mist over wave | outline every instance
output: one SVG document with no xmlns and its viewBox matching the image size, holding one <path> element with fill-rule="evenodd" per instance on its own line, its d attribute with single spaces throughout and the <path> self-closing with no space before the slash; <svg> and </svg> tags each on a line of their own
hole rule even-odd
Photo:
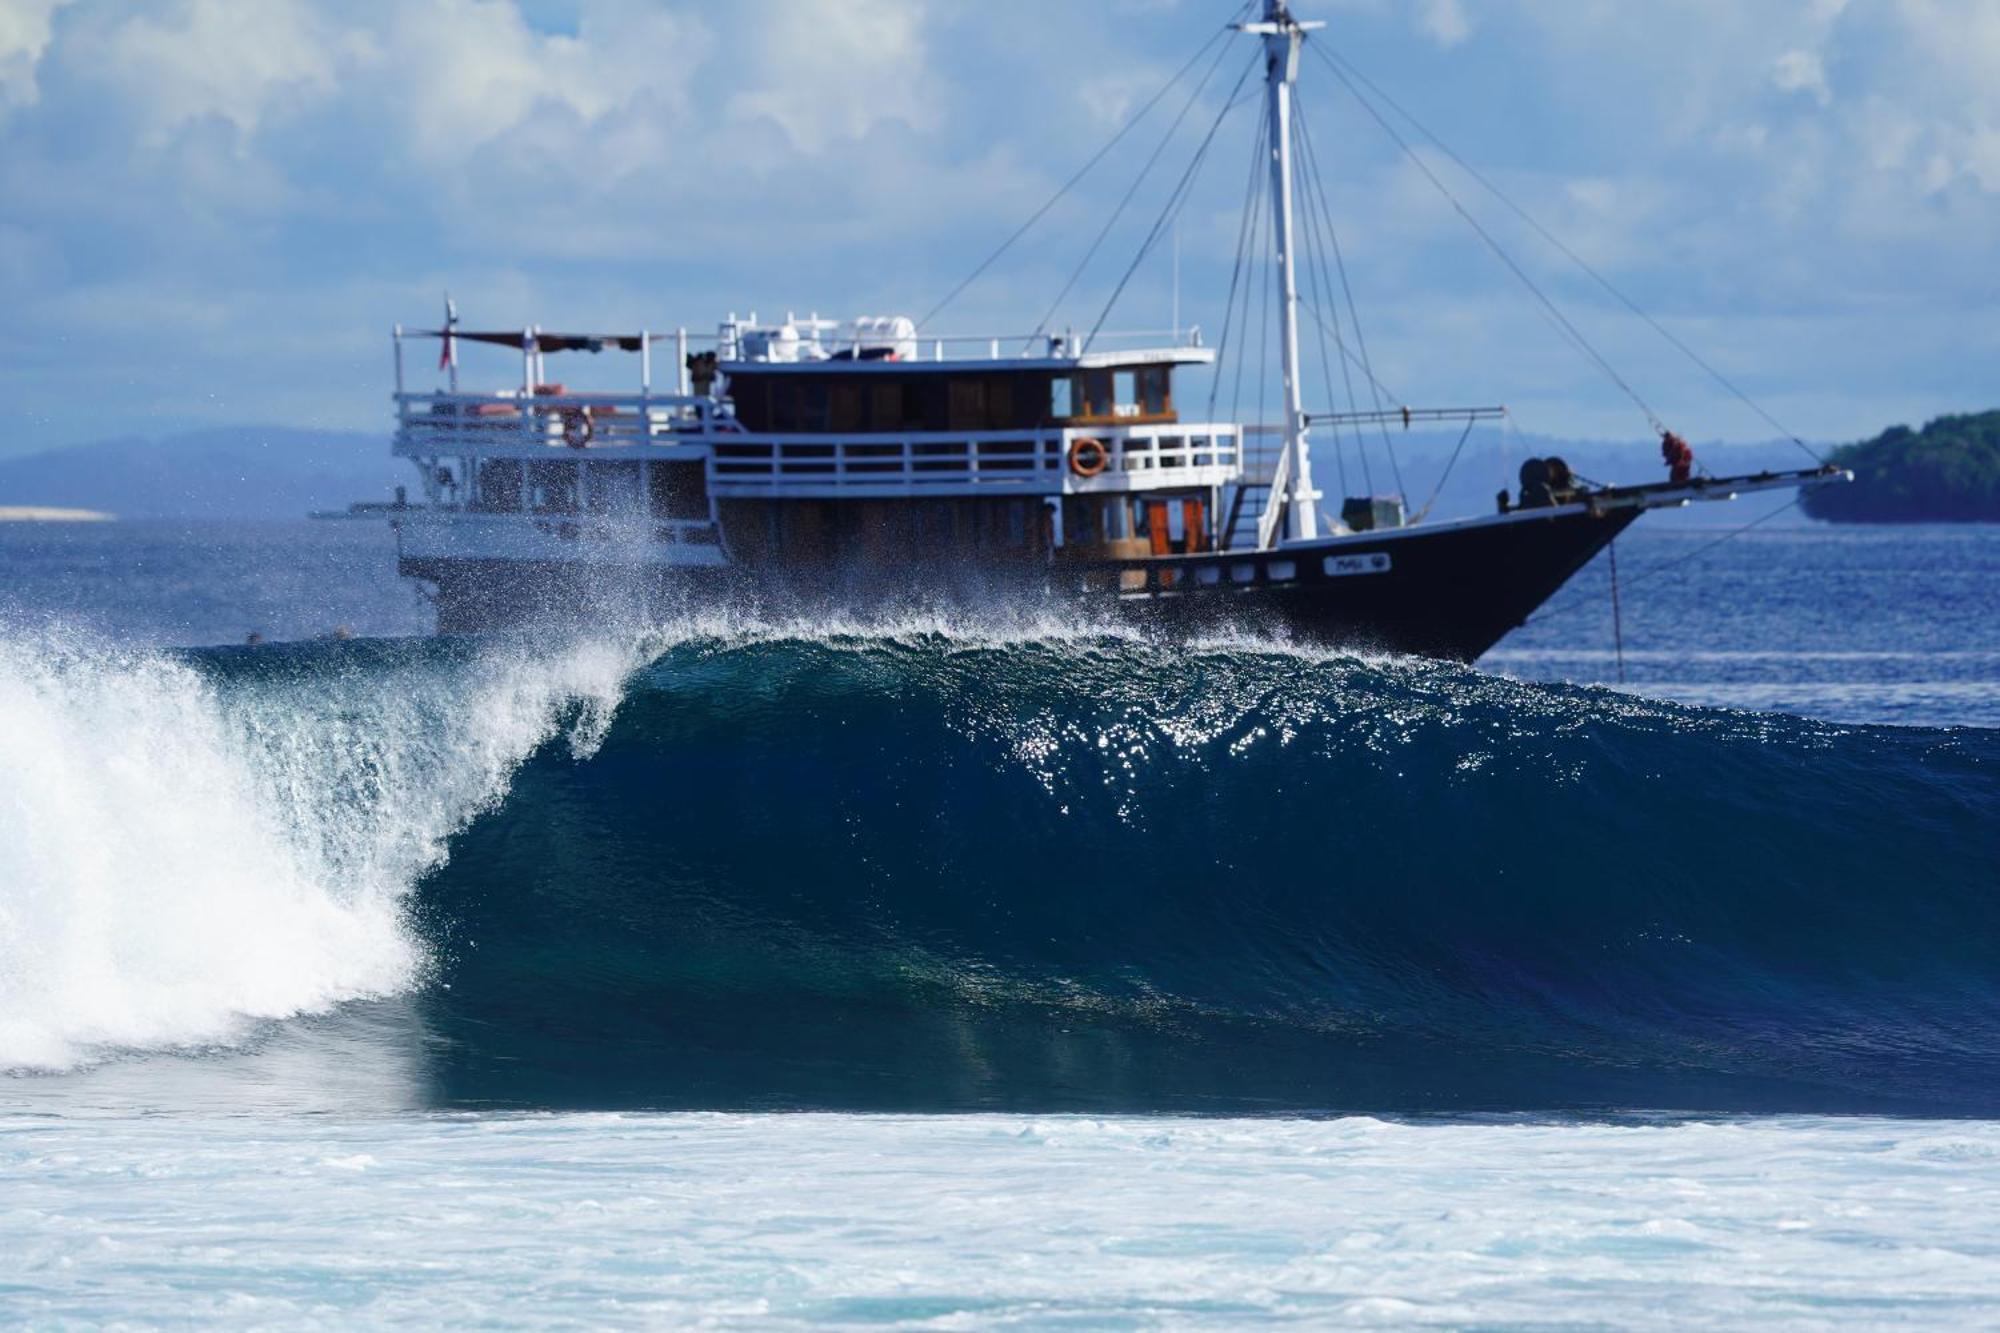
<svg viewBox="0 0 2000 1333">
<path fill-rule="evenodd" d="M 2000 863 L 2000 734 L 1851 726 L 1653 703 L 1602 690 L 1521 684 L 1449 666 L 1301 651 L 1246 639 L 1173 647 L 1083 624 L 912 620 L 886 626 L 690 621 L 640 636 L 538 649 L 526 640 L 324 644 L 146 659 L 10 642 L 6 707 L 35 725 L 7 742 L 0 1063 L 58 1066 L 109 1048 L 228 1042 L 263 1020 L 399 992 L 421 1026 L 424 1094 L 442 1105 L 1281 1110 L 1645 1107 L 1994 1112 L 2000 1099 L 2000 988 L 1992 869 Z"/>
</svg>

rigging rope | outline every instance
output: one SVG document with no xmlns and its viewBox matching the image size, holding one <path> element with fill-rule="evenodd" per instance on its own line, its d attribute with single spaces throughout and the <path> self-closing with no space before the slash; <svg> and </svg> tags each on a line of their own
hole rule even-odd
<svg viewBox="0 0 2000 1333">
<path fill-rule="evenodd" d="M 1314 319 L 1319 335 L 1316 339 L 1321 364 L 1323 392 L 1331 399 L 1334 382 L 1327 356 L 1327 338 L 1324 323 L 1314 310 Z M 1313 231 L 1308 229 L 1306 251 L 1308 281 L 1317 296 L 1324 279 L 1322 264 L 1313 240 Z M 1335 422 L 1331 430 L 1333 453 L 1343 498 L 1350 493 L 1339 422 Z M 1346 377 L 1349 406 L 1352 412 L 1354 399 L 1351 376 L 1343 359 L 1342 368 Z M 1361 432 L 1357 425 L 1356 432 L 1357 439 Z M 1301 302 L 1309 307 L 1311 303 Z"/>
<path fill-rule="evenodd" d="M 1228 350 L 1236 302 L 1236 295 L 1249 239 L 1253 203 L 1256 197 L 1257 178 L 1267 130 L 1267 124 L 1260 120 L 1253 141 L 1249 179 L 1246 189 L 1239 227 L 1239 233 L 1222 331 L 1212 374 L 1207 416 L 1208 421 L 1215 421 L 1215 410 Z M 1248 316 L 1246 300 L 1245 321 Z"/>
<path fill-rule="evenodd" d="M 1263 191 L 1255 191 L 1252 198 L 1251 245 L 1256 248 L 1251 251 L 1244 288 L 1243 314 L 1232 394 L 1230 421 L 1241 423 L 1242 382 L 1249 340 L 1250 306 L 1254 296 L 1253 289 L 1264 290 L 1257 281 L 1258 266 L 1262 263 L 1262 250 L 1268 246 L 1268 233 L 1259 227 L 1265 202 Z M 1268 150 L 1269 137 L 1268 126 L 1259 141 L 1259 155 Z"/>
<path fill-rule="evenodd" d="M 1142 186 L 1225 59 L 1227 47 L 1217 52 L 1216 57 L 1195 87 L 1164 135 L 1105 222 L 1057 295 L 1030 335 L 1030 339 L 1043 334 L 1064 300 L 1080 279 L 1096 254 Z"/>
<path fill-rule="evenodd" d="M 1420 510 L 1408 521 L 1412 524 L 1421 522 L 1434 506 L 1450 476 L 1476 423 L 1476 418 L 1468 417 L 1460 438 L 1438 479 L 1430 496 Z"/>
<path fill-rule="evenodd" d="M 1256 63 L 1254 56 L 1244 70 L 1152 226 L 1127 269 L 1117 283 L 1082 344 L 1086 349 L 1092 344 L 1132 278 L 1157 244 L 1169 231 L 1189 196 L 1222 125 L 1232 111 L 1242 104 L 1242 89 Z"/>
<path fill-rule="evenodd" d="M 1145 119 L 1156 105 L 1195 67 L 1213 45 L 1233 35 L 1234 19 L 1220 29 L 1164 84 L 1140 108 L 1108 141 L 1065 182 L 1027 219 L 919 321 L 919 327 L 927 325 L 1021 239 L 1073 188 Z M 1251 8 L 1247 1 L 1237 12 L 1238 19 Z"/>
<path fill-rule="evenodd" d="M 1560 310 L 1498 241 L 1475 217 L 1379 110 L 1361 92 L 1354 81 L 1316 44 L 1308 44 L 1359 104 L 1504 265 L 1512 272 L 1548 315 L 1601 372 L 1639 408 L 1655 432 L 1665 434 L 1667 427 L 1647 402 Z"/>
<path fill-rule="evenodd" d="M 1622 614 L 1618 569 L 1616 557 L 1616 538 L 1608 544 L 1607 552 L 1609 567 L 1611 602 L 1618 683 L 1622 685 L 1626 680 L 1625 665 L 1623 651 Z"/>
<path fill-rule="evenodd" d="M 1803 495 L 1795 497 L 1786 504 L 1683 555 L 1653 565 L 1634 578 L 1625 581 L 1625 588 L 1635 587 L 1704 555 L 1710 551 L 1751 531 L 1801 505 Z M 1568 602 L 1542 611 L 1524 621 L 1523 625 L 1534 625 L 1576 609 L 1588 603 L 1584 597 L 1578 597 Z"/>
<path fill-rule="evenodd" d="M 1309 193 L 1309 213 L 1312 201 L 1317 200 L 1319 214 L 1334 259 L 1362 363 L 1371 387 L 1371 400 L 1377 413 L 1384 411 L 1378 381 L 1373 374 L 1372 366 L 1338 237 L 1303 107 L 1295 93 L 1295 120 L 1305 151 L 1303 158 Z M 1397 456 L 1385 422 L 1378 420 L 1377 425 L 1390 461 L 1399 496 L 1406 493 Z"/>
<path fill-rule="evenodd" d="M 1448 158 L 1579 269 L 1770 426 L 1821 464 L 1826 460 L 1819 453 L 1624 292 L 1497 186 L 1345 57 L 1336 52 L 1322 51 L 1322 56 L 1344 68 Z"/>
<path fill-rule="evenodd" d="M 1258 390 L 1257 425 L 1264 426 L 1267 413 L 1269 382 L 1269 337 L 1271 321 L 1269 317 L 1272 291 L 1277 279 L 1275 256 L 1274 227 L 1265 230 L 1263 257 L 1265 280 L 1260 286 L 1259 332 L 1259 355 L 1256 374 Z M 1274 491 L 1267 502 L 1275 504 L 1279 498 Z"/>
<path fill-rule="evenodd" d="M 1335 383 L 1326 355 L 1329 330 L 1317 307 L 1317 299 L 1329 289 L 1323 258 L 1316 243 L 1316 231 L 1308 228 L 1305 248 L 1309 281 L 1315 300 L 1302 300 L 1301 304 L 1312 316 L 1318 336 L 1315 340 L 1319 351 L 1322 369 L 1323 392 L 1331 402 Z M 1347 357 L 1347 351 L 1337 324 L 1338 307 L 1334 305 L 1337 320 L 1331 337 L 1341 354 L 1342 378 L 1350 414 L 1356 413 L 1358 405 Z M 1347 484 L 1342 432 L 1336 421 L 1332 430 L 1334 453 L 1341 479 L 1343 498 L 1350 492 Z M 1357 453 L 1369 491 L 1374 490 L 1368 474 L 1364 435 L 1358 421 L 1353 424 Z"/>
</svg>

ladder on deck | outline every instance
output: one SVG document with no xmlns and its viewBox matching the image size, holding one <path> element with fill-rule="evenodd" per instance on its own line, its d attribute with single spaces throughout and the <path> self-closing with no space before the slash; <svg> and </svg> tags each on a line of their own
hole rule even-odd
<svg viewBox="0 0 2000 1333">
<path fill-rule="evenodd" d="M 1267 549 L 1276 542 L 1287 505 L 1285 492 L 1289 484 L 1290 452 L 1281 442 L 1272 452 L 1275 456 L 1268 472 L 1246 466 L 1243 479 L 1235 484 L 1222 534 L 1222 550 Z M 1261 473 L 1268 479 L 1262 480 L 1249 479 Z"/>
</svg>

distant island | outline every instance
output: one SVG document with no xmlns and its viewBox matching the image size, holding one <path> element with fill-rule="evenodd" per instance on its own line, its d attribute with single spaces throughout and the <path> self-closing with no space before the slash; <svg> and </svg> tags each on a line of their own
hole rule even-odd
<svg viewBox="0 0 2000 1333">
<path fill-rule="evenodd" d="M 1940 417 L 1918 431 L 1899 425 L 1866 442 L 1845 445 L 1831 453 L 1829 460 L 1854 471 L 1855 484 L 1820 487 L 1804 492 L 1803 507 L 1809 516 L 1836 522 L 2000 522 L 2000 410 L 1976 414 Z"/>
<path fill-rule="evenodd" d="M 0 505 L 24 509 L 77 509 L 111 513 L 124 520 L 195 519 L 301 519 L 314 510 L 341 509 L 354 500 L 389 500 L 396 484 L 414 484 L 407 463 L 391 456 L 385 432 L 348 432 L 247 425 L 214 427 L 153 439 L 130 437 L 94 441 L 0 459 Z"/>
<path fill-rule="evenodd" d="M 100 522 L 112 520 L 115 516 L 106 512 L 87 509 L 46 506 L 32 506 L 0 505 L 0 522 Z"/>
</svg>

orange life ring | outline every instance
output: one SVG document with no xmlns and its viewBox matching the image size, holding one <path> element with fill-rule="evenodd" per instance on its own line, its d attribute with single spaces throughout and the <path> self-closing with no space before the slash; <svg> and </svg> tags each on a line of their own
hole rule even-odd
<svg viewBox="0 0 2000 1333">
<path fill-rule="evenodd" d="M 1069 467 L 1076 476 L 1084 478 L 1094 477 L 1104 472 L 1109 465 L 1110 457 L 1107 447 L 1100 441 L 1091 437 L 1079 437 L 1072 442 L 1068 455 Z"/>
<path fill-rule="evenodd" d="M 561 412 L 562 434 L 565 443 L 572 448 L 585 448 L 594 436 L 594 423 L 588 408 L 567 408 Z"/>
</svg>

